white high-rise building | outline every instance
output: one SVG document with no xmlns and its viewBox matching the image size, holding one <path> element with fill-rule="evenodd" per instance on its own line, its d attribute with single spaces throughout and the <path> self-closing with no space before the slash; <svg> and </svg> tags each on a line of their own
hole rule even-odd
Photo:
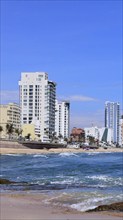
<svg viewBox="0 0 123 220">
<path fill-rule="evenodd" d="M 55 122 L 55 128 L 56 136 L 61 136 L 61 134 L 63 138 L 67 138 L 69 137 L 70 121 L 70 103 L 67 101 L 60 101 L 56 100 L 56 107 Z"/>
<path fill-rule="evenodd" d="M 119 144 L 122 148 L 123 146 L 123 114 L 120 119 L 120 133 L 119 131 L 120 135 L 119 134 L 120 138 Z"/>
<path fill-rule="evenodd" d="M 119 132 L 120 126 L 119 128 L 120 120 L 120 107 L 119 103 L 114 102 L 110 102 L 108 100 L 105 104 L 105 127 L 113 129 L 112 130 L 112 135 L 111 133 L 112 138 L 112 142 L 118 144 L 119 144 L 120 141 L 119 136 Z"/>
<path fill-rule="evenodd" d="M 56 83 L 52 82 L 53 81 L 48 81 L 48 74 L 44 72 L 24 72 L 22 73 L 21 74 L 21 79 L 19 82 L 20 99 L 21 115 L 21 125 L 26 124 L 31 124 L 33 120 L 34 121 L 36 120 L 40 122 L 40 130 L 41 140 L 43 141 L 51 136 L 54 131 L 55 133 L 55 108 L 56 88 Z"/>
</svg>

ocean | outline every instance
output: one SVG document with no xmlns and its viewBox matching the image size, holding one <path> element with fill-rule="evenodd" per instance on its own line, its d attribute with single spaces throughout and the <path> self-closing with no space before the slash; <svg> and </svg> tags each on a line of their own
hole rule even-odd
<svg viewBox="0 0 123 220">
<path fill-rule="evenodd" d="M 1 185 L 1 192 L 6 193 L 34 193 L 41 194 L 44 203 L 49 204 L 56 206 L 62 206 L 74 209 L 81 211 L 86 211 L 94 208 L 100 205 L 123 201 L 123 153 L 109 153 L 111 152 L 102 153 L 92 152 L 94 153 L 87 152 L 85 153 L 68 153 L 36 154 L 30 155 L 14 154 L 0 155 L 1 169 L 0 178 L 9 179 L 7 180 L 18 182 L 6 185 Z"/>
</svg>

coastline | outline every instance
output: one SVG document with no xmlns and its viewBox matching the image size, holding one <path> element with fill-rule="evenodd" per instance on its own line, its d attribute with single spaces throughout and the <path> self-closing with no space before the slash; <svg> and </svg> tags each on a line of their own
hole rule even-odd
<svg viewBox="0 0 123 220">
<path fill-rule="evenodd" d="M 2 193 L 1 196 L 1 220 L 9 220 L 10 218 L 14 220 L 26 219 L 35 220 L 33 219 L 42 220 L 51 220 L 49 219 L 58 220 L 76 220 L 93 220 L 91 219 L 98 220 L 112 220 L 121 220 L 123 217 L 122 213 L 116 212 L 117 211 L 111 212 L 107 211 L 101 212 L 96 213 L 98 212 L 89 213 L 81 212 L 71 209 L 65 208 L 67 207 L 49 206 L 48 204 L 44 204 L 43 201 L 43 196 L 40 194 L 28 194 L 24 193 L 18 194 L 20 193 L 14 194 L 16 193 L 6 194 Z"/>
<path fill-rule="evenodd" d="M 44 202 L 46 198 L 47 195 L 44 194 L 40 192 L 30 191 L 4 191 L 6 192 L 1 192 L 1 198 L 0 202 L 1 212 L 1 220 L 18 220 L 23 219 L 28 220 L 26 219 L 32 220 L 36 219 L 37 220 L 51 220 L 49 219 L 58 220 L 98 220 L 119 220 L 123 219 L 123 214 L 122 212 L 114 211 L 101 211 L 85 212 L 81 212 L 71 208 L 50 204 L 50 205 Z M 73 154 L 80 153 L 93 153 L 91 154 L 102 152 L 108 153 L 113 152 L 123 152 L 122 148 L 116 148 L 104 149 L 100 147 L 99 149 L 83 150 L 85 149 L 75 149 L 63 148 L 53 149 L 53 148 L 48 150 L 46 149 L 32 149 L 25 147 L 22 145 L 11 142 L 0 142 L 0 154 L 2 155 L 13 154 L 38 154 L 63 153 L 69 153 Z"/>
<path fill-rule="evenodd" d="M 97 148 L 99 149 L 92 149 L 86 150 L 81 148 L 77 149 L 73 148 L 59 148 L 43 149 L 33 149 L 26 147 L 21 144 L 17 143 L 19 142 L 4 141 L 0 141 L 0 154 L 40 154 L 57 153 L 79 153 L 98 152 L 105 152 L 103 153 L 110 152 L 123 152 L 123 148 L 109 148 L 105 149 L 102 147 Z"/>
<path fill-rule="evenodd" d="M 40 154 L 57 153 L 92 153 L 90 152 L 94 153 L 103 152 L 101 153 L 117 152 L 123 152 L 123 150 L 120 148 L 116 148 L 104 149 L 102 148 L 96 149 L 92 150 L 94 149 L 85 150 L 80 148 L 80 149 L 64 148 L 52 149 L 54 148 L 48 149 L 50 150 L 44 149 L 33 149 L 27 148 L 25 149 L 17 147 L 18 148 L 6 147 L 2 147 L 2 145 L 0 149 L 0 153 L 1 155 L 8 154 Z"/>
</svg>

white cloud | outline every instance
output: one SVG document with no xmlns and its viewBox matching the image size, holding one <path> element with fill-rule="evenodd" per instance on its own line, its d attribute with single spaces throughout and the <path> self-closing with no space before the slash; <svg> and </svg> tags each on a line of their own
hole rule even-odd
<svg viewBox="0 0 123 220">
<path fill-rule="evenodd" d="M 70 101 L 83 101 L 81 102 L 88 101 L 96 101 L 96 99 L 90 97 L 77 95 L 73 95 L 75 96 L 70 96 Z"/>
<path fill-rule="evenodd" d="M 94 101 L 98 101 L 96 99 L 91 97 L 79 95 L 74 95 L 70 96 L 62 96 L 58 97 L 58 99 L 67 100 L 77 102 L 83 102 Z"/>
<path fill-rule="evenodd" d="M 9 102 L 17 102 L 18 104 L 19 100 L 19 92 L 17 91 L 12 91 L 2 90 L 4 91 L 0 91 L 0 99 L 1 103 L 5 104 Z"/>
</svg>

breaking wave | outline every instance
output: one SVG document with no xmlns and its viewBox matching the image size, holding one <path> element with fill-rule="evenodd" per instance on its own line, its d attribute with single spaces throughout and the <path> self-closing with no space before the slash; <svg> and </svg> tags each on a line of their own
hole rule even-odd
<svg viewBox="0 0 123 220">
<path fill-rule="evenodd" d="M 60 153 L 59 156 L 63 157 L 67 157 L 72 156 L 79 157 L 79 155 L 69 152 L 63 152 L 65 153 Z"/>
</svg>

